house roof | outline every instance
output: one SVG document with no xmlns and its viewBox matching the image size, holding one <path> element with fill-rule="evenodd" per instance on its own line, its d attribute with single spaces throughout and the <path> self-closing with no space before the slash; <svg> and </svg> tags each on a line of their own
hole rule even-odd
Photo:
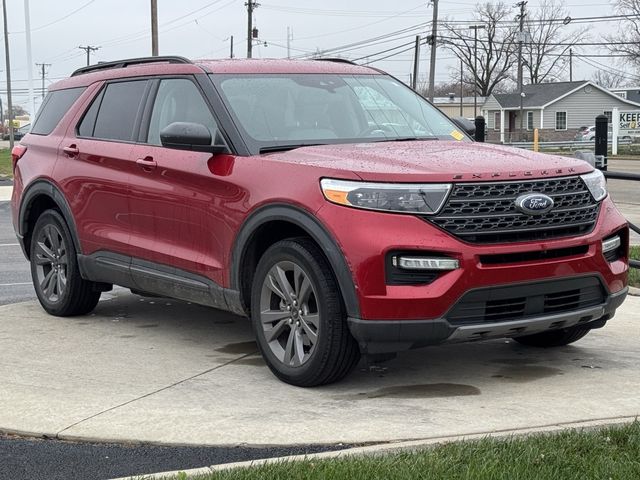
<svg viewBox="0 0 640 480">
<path fill-rule="evenodd" d="M 434 97 L 433 103 L 437 105 L 444 105 L 448 104 L 455 105 L 460 103 L 460 97 L 456 96 L 452 99 L 448 96 L 446 97 Z M 463 104 L 468 104 L 473 105 L 474 101 L 474 97 L 470 96 L 463 96 L 462 99 Z M 482 105 L 485 101 L 487 97 L 481 96 L 477 96 L 477 104 Z"/>
<path fill-rule="evenodd" d="M 622 102 L 638 107 L 640 104 L 625 99 L 591 81 L 584 80 L 573 82 L 558 82 L 537 84 L 523 85 L 523 91 L 525 94 L 523 101 L 523 108 L 534 109 L 539 109 L 544 108 L 557 101 L 588 85 L 605 93 L 613 97 Z M 520 108 L 520 95 L 517 92 L 508 94 L 491 94 L 503 109 L 515 109 Z"/>
<path fill-rule="evenodd" d="M 560 82 L 536 84 L 524 85 L 522 90 L 525 94 L 523 101 L 523 108 L 541 108 L 546 105 L 590 82 L 586 81 L 578 81 L 574 82 Z M 494 94 L 493 96 L 503 108 L 520 108 L 520 96 L 517 92 L 507 94 Z"/>
</svg>

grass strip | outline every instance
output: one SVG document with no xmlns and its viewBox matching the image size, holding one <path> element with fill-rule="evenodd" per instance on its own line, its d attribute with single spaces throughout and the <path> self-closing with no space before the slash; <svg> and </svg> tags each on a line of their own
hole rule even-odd
<svg viewBox="0 0 640 480">
<path fill-rule="evenodd" d="M 344 457 L 335 459 L 280 462 L 189 477 L 183 472 L 170 480 L 282 480 L 289 479 L 312 480 L 329 479 L 333 480 L 468 479 L 535 480 L 640 479 L 640 422 L 594 430 L 570 430 L 557 433 L 505 438 L 488 438 L 479 440 L 450 443 L 419 451 L 370 456 Z"/>
<path fill-rule="evenodd" d="M 11 156 L 9 149 L 0 149 L 0 176 L 13 177 L 12 167 Z"/>
</svg>

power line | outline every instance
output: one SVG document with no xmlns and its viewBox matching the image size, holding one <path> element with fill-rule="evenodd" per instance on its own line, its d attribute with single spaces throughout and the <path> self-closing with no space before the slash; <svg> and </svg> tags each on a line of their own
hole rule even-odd
<svg viewBox="0 0 640 480">
<path fill-rule="evenodd" d="M 65 15 L 51 22 L 31 29 L 32 32 L 36 31 L 41 30 L 55 24 L 67 19 L 68 18 L 87 7 L 97 0 L 90 0 L 84 4 L 76 9 Z M 26 33 L 26 31 L 16 31 L 10 33 L 17 34 Z"/>
</svg>

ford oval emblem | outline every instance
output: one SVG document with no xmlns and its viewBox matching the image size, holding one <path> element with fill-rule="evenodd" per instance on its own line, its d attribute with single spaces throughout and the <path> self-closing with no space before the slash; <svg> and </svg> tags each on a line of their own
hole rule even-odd
<svg viewBox="0 0 640 480">
<path fill-rule="evenodd" d="M 527 193 L 516 198 L 515 203 L 516 208 L 521 212 L 528 215 L 540 215 L 548 212 L 554 207 L 554 202 L 552 198 L 546 195 L 538 193 Z"/>
</svg>

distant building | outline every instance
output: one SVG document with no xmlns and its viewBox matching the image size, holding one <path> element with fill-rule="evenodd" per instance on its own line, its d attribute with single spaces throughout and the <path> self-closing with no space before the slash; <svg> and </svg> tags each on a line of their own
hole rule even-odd
<svg viewBox="0 0 640 480">
<path fill-rule="evenodd" d="M 434 97 L 433 104 L 443 111 L 448 116 L 451 118 L 461 116 L 470 119 L 474 119 L 476 115 L 480 115 L 481 108 L 486 98 L 479 96 L 477 98 L 477 112 L 474 116 L 474 97 L 462 97 L 462 104 L 460 101 L 460 97 L 453 94 L 446 97 Z M 462 115 L 461 112 L 461 105 L 462 107 Z"/>
<path fill-rule="evenodd" d="M 623 110 L 640 109 L 640 103 L 629 100 L 590 81 L 574 81 L 525 85 L 523 89 L 523 132 L 520 132 L 520 95 L 516 93 L 490 95 L 482 107 L 482 114 L 487 120 L 487 140 L 494 142 L 508 143 L 526 138 L 531 141 L 533 129 L 539 129 L 540 141 L 552 141 L 573 140 L 579 127 L 595 125 L 595 117 L 604 113 L 611 119 L 613 107 Z"/>
<path fill-rule="evenodd" d="M 611 89 L 612 92 L 622 98 L 633 102 L 640 103 L 640 86 L 631 86 L 629 87 L 623 87 L 619 88 Z"/>
</svg>

